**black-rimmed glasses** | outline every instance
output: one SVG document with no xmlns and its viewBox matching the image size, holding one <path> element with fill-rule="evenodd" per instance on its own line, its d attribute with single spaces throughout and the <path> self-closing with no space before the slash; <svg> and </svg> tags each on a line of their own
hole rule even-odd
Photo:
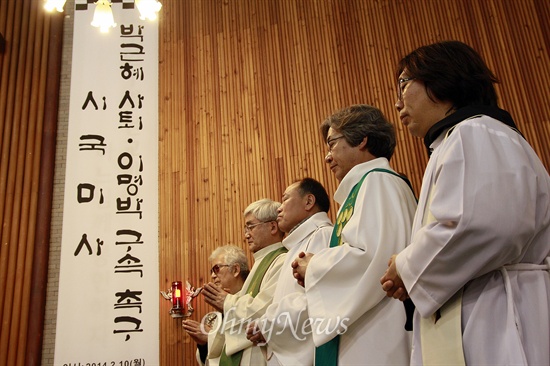
<svg viewBox="0 0 550 366">
<path fill-rule="evenodd" d="M 335 144 L 335 140 L 336 141 L 345 137 L 344 135 L 341 135 L 339 136 L 327 139 L 326 143 L 327 143 L 329 153 L 333 151 L 332 150 Z"/>
<path fill-rule="evenodd" d="M 405 86 L 403 84 L 413 80 L 416 78 L 412 77 L 408 77 L 406 78 L 402 78 L 398 79 L 397 92 L 398 101 L 402 101 L 403 99 L 403 94 Z"/>
</svg>

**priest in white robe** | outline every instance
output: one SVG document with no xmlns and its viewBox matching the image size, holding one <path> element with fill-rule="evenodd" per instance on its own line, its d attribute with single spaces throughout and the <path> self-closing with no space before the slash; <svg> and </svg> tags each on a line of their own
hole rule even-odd
<svg viewBox="0 0 550 366">
<path fill-rule="evenodd" d="M 246 280 L 241 290 L 234 295 L 229 294 L 213 284 L 206 284 L 201 292 L 205 297 L 205 301 L 223 313 L 223 319 L 209 336 L 208 341 L 208 359 L 220 358 L 220 366 L 234 363 L 245 365 L 261 366 L 266 364 L 263 347 L 256 347 L 246 338 L 246 330 L 249 323 L 263 315 L 271 303 L 282 266 L 285 260 L 287 250 L 283 247 L 281 242 L 284 234 L 278 227 L 277 220 L 277 213 L 280 203 L 266 199 L 262 199 L 251 204 L 244 210 L 245 228 L 245 238 L 254 257 L 254 263 Z"/>
<path fill-rule="evenodd" d="M 217 286 L 222 290 L 230 294 L 235 294 L 240 291 L 249 273 L 249 267 L 247 256 L 243 249 L 234 245 L 225 245 L 215 249 L 211 254 L 209 258 L 210 265 L 212 266 L 210 271 L 212 283 Z M 184 329 L 197 344 L 196 358 L 199 365 L 202 366 L 206 365 L 208 350 L 208 336 L 212 329 L 216 329 L 221 325 L 222 314 L 218 312 L 210 312 L 204 316 L 200 322 L 187 318 L 182 321 L 182 325 Z M 208 366 L 218 366 L 219 359 L 208 359 Z"/>
<path fill-rule="evenodd" d="M 409 242 L 416 201 L 413 193 L 403 177 L 395 172 L 389 164 L 395 145 L 395 136 L 393 126 L 387 122 L 381 112 L 374 107 L 366 105 L 355 105 L 337 112 L 322 124 L 321 130 L 329 149 L 325 161 L 340 183 L 334 197 L 340 206 L 331 241 L 331 247 L 314 254 L 301 254 L 293 264 L 296 279 L 304 285 L 308 312 L 312 322 L 312 337 L 317 348 L 315 365 L 399 365 L 410 363 L 410 335 L 404 328 L 406 320 L 405 309 L 401 303 L 387 299 L 378 282 L 380 271 L 387 267 L 388 257 L 392 252 L 403 250 Z"/>
<path fill-rule="evenodd" d="M 304 293 L 304 288 L 297 283 L 293 276 L 291 265 L 294 258 L 302 251 L 314 253 L 328 247 L 333 226 L 327 214 L 330 207 L 330 199 L 324 187 L 317 181 L 311 178 L 306 178 L 290 185 L 284 192 L 278 218 L 279 228 L 288 233 L 282 243 L 288 250 L 274 295 L 273 302 L 268 308 L 265 313 L 249 330 L 249 339 L 258 342 L 267 342 L 267 353 L 268 365 L 298 365 L 305 366 L 312 365 L 315 348 L 311 334 L 311 329 L 306 322 L 308 318 L 307 305 Z"/>
<path fill-rule="evenodd" d="M 398 66 L 400 91 L 396 106 L 403 122 L 414 136 L 422 137 L 431 155 L 424 175 L 417 214 L 414 221 L 412 243 L 391 260 L 388 270 L 380 280 L 388 295 L 402 300 L 410 296 L 415 305 L 413 364 L 519 365 L 550 365 L 550 178 L 547 171 L 524 137 L 519 133 L 509 113 L 498 108 L 493 74 L 474 50 L 461 42 L 451 41 L 422 47 L 403 58 Z"/>
</svg>

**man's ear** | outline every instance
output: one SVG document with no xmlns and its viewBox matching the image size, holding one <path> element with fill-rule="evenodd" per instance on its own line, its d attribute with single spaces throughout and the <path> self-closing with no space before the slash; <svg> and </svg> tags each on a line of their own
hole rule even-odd
<svg viewBox="0 0 550 366">
<path fill-rule="evenodd" d="M 314 195 L 310 193 L 305 196 L 305 207 L 306 211 L 310 211 L 315 205 L 316 203 L 316 199 Z"/>
<path fill-rule="evenodd" d="M 272 236 L 273 235 L 277 234 L 279 231 L 279 229 L 277 221 L 274 220 L 270 222 L 271 228 L 270 232 L 271 232 Z"/>
<path fill-rule="evenodd" d="M 234 265 L 233 277 L 237 278 L 238 277 L 240 276 L 241 268 L 240 269 L 240 264 L 236 263 Z"/>
<path fill-rule="evenodd" d="M 368 139 L 368 136 L 365 136 L 358 146 L 361 150 L 367 149 L 366 148 L 367 143 Z"/>
</svg>

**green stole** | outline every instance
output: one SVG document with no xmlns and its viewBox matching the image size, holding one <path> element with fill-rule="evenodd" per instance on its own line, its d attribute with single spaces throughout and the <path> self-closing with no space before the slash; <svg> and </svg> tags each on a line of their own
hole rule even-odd
<svg viewBox="0 0 550 366">
<path fill-rule="evenodd" d="M 353 214 L 357 195 L 364 180 L 368 174 L 374 171 L 389 173 L 404 179 L 410 188 L 410 182 L 402 176 L 390 170 L 381 168 L 376 168 L 367 172 L 352 189 L 338 214 L 336 222 L 334 226 L 330 242 L 330 247 L 335 247 L 341 245 L 341 234 L 343 229 L 350 219 Z M 326 343 L 316 348 L 315 353 L 315 366 L 334 366 L 338 365 L 338 361 L 339 343 L 340 335 L 338 335 Z"/>
<path fill-rule="evenodd" d="M 287 252 L 288 251 L 285 247 L 281 247 L 275 250 L 274 250 L 266 255 L 259 264 L 257 269 L 254 274 L 251 280 L 247 289 L 246 293 L 254 297 L 259 293 L 260 289 L 260 285 L 268 269 L 272 263 L 279 255 Z M 244 350 L 241 350 L 229 356 L 225 353 L 225 345 L 224 345 L 220 359 L 219 366 L 236 366 L 240 365 L 240 364 Z"/>
</svg>

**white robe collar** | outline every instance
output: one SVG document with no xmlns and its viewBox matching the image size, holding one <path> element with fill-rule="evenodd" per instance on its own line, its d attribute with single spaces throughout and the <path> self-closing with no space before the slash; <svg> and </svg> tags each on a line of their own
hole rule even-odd
<svg viewBox="0 0 550 366">
<path fill-rule="evenodd" d="M 273 251 L 283 246 L 281 242 L 279 242 L 270 245 L 257 251 L 253 253 L 254 261 L 255 263 L 259 261 L 268 254 Z"/>
<path fill-rule="evenodd" d="M 328 226 L 333 226 L 326 212 L 319 212 L 309 217 L 306 221 L 304 221 L 285 238 L 282 243 L 289 250 L 301 243 L 302 239 L 310 235 L 318 229 L 318 228 Z"/>
<path fill-rule="evenodd" d="M 393 171 L 389 164 L 389 162 L 386 158 L 380 157 L 382 158 L 376 158 L 367 162 L 362 163 L 355 166 L 346 174 L 340 183 L 334 195 L 334 198 L 337 203 L 341 205 L 344 203 L 352 189 L 367 172 L 373 169 L 378 168 L 388 169 Z"/>
</svg>

